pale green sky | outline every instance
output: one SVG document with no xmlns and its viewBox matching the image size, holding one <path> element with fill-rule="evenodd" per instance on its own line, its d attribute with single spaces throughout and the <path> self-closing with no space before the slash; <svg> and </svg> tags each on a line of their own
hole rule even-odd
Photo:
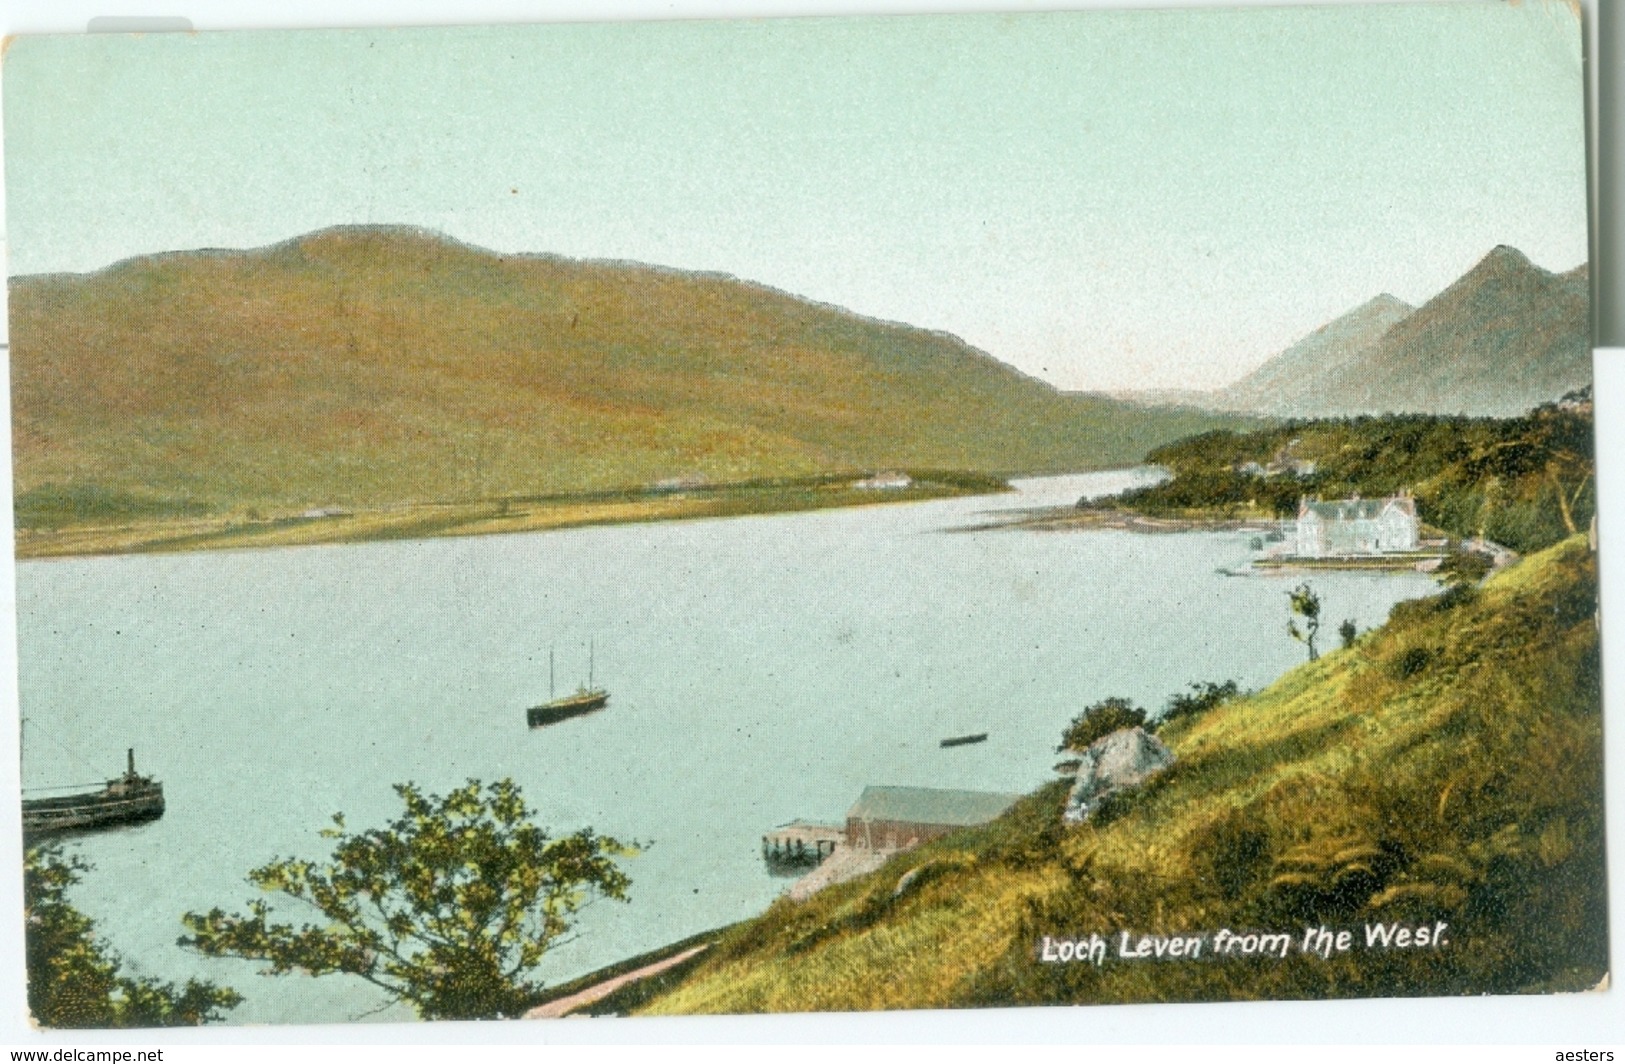
<svg viewBox="0 0 1625 1064">
<path fill-rule="evenodd" d="M 949 331 L 1060 387 L 1208 386 L 1232 379 L 1320 323 L 1384 290 L 1420 303 L 1502 242 L 1559 271 L 1587 258 L 1579 23 L 1562 2 L 1150 12 L 775 20 L 447 29 L 20 38 L 3 64 L 9 272 L 89 271 L 150 250 L 266 245 L 326 225 L 369 221 L 424 225 L 493 249 L 628 259 L 735 274 L 872 315 Z"/>
</svg>

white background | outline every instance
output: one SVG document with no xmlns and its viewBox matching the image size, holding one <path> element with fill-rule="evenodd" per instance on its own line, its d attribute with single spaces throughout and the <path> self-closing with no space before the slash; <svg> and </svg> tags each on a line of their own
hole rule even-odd
<svg viewBox="0 0 1625 1064">
<path fill-rule="evenodd" d="M 0 873 L 0 1046 L 164 1046 L 166 1060 L 285 1059 L 276 1044 L 346 1046 L 315 1051 L 319 1060 L 400 1058 L 404 1042 L 409 1060 L 461 1056 L 455 1044 L 485 1043 L 484 1057 L 536 1059 L 524 1044 L 609 1043 L 930 1043 L 964 1048 L 967 1043 L 1277 1043 L 1270 1059 L 1313 1059 L 1317 1051 L 1286 1049 L 1289 1043 L 1406 1043 L 1401 1059 L 1461 1059 L 1461 1053 L 1417 1044 L 1532 1044 L 1530 1050 L 1493 1053 L 1483 1059 L 1554 1060 L 1549 1048 L 1625 1044 L 1625 1004 L 1620 990 L 1567 996 L 1382 1001 L 1090 1007 L 952 1012 L 491 1024 L 374 1025 L 316 1028 L 219 1028 L 177 1032 L 62 1035 L 29 1030 L 23 1001 L 19 875 Z M 275 27 L 320 27 L 925 12 L 1053 10 L 1108 7 L 1245 6 L 1249 0 L 1016 2 L 1012 0 L 584 0 L 395 0 L 0 0 L 0 33 L 81 32 L 92 17 L 183 16 L 199 30 Z M 1605 235 L 1592 257 L 1602 339 L 1617 346 L 1596 352 L 1599 529 L 1604 545 L 1625 525 L 1625 346 L 1625 280 L 1620 271 L 1619 155 L 1621 42 L 1619 0 L 1581 0 L 1587 21 L 1593 127 L 1604 134 L 1605 150 L 1592 149 L 1593 174 L 1609 186 L 1592 226 Z M 1625 801 L 1625 694 L 1625 625 L 1605 625 L 1612 957 L 1625 958 Z M 0 702 L 0 727 L 16 729 L 14 572 L 0 566 Z M 0 869 L 19 867 L 15 756 L 0 758 Z M 1604 616 L 1625 616 L 1625 568 L 1604 546 Z M 0 419 L 0 481 L 10 485 L 9 408 Z M 0 512 L 0 543 L 10 538 L 10 506 Z"/>
</svg>

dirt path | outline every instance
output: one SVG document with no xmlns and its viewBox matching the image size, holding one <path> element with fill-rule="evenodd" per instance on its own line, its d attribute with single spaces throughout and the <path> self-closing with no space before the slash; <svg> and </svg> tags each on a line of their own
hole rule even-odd
<svg viewBox="0 0 1625 1064">
<path fill-rule="evenodd" d="M 803 901 L 821 889 L 856 877 L 877 869 L 898 851 L 892 850 L 872 850 L 841 845 L 815 869 L 796 881 L 786 893 L 792 900 Z"/>
<path fill-rule="evenodd" d="M 560 1018 L 575 1010 L 600 1000 L 629 984 L 661 973 L 695 956 L 709 948 L 710 943 L 706 943 L 646 966 L 610 979 L 568 996 L 545 1003 L 525 1013 L 524 1019 Z"/>
</svg>

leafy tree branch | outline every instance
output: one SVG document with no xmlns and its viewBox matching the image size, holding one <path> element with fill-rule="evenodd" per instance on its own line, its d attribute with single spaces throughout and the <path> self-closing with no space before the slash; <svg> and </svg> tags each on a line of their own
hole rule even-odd
<svg viewBox="0 0 1625 1064">
<path fill-rule="evenodd" d="M 265 899 L 249 901 L 246 913 L 188 913 L 183 919 L 190 933 L 180 943 L 207 955 L 243 957 L 268 963 L 271 975 L 299 971 L 317 975 L 354 974 L 414 1008 L 423 1019 L 477 1019 L 518 1016 L 542 994 L 533 972 L 548 950 L 565 941 L 577 913 L 596 897 L 625 901 L 630 881 L 616 862 L 638 848 L 584 829 L 555 839 L 535 823 L 518 787 L 506 778 L 485 786 L 475 779 L 443 796 L 425 794 L 412 784 L 396 785 L 405 812 L 383 828 L 352 833 L 340 813 L 322 834 L 336 844 L 328 862 L 282 858 L 250 871 L 248 879 L 264 892 L 303 902 L 320 920 L 297 925 L 277 921 Z"/>
<path fill-rule="evenodd" d="M 95 923 L 68 901 L 68 892 L 91 867 L 75 857 L 64 858 L 53 846 L 28 849 L 24 858 L 25 947 L 30 1011 L 40 1026 L 60 1028 L 119 1028 L 192 1026 L 223 1019 L 223 1013 L 242 1001 L 234 990 L 196 979 L 179 986 L 148 977 L 124 976 L 122 959 L 95 936 Z"/>
</svg>

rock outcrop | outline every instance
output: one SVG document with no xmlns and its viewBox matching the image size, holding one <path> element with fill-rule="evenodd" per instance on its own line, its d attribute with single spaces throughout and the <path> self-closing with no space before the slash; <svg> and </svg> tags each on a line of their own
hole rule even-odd
<svg viewBox="0 0 1625 1064">
<path fill-rule="evenodd" d="M 1077 764 L 1075 782 L 1069 794 L 1062 817 L 1064 824 L 1084 823 L 1107 796 L 1139 785 L 1174 762 L 1175 756 L 1164 743 L 1139 726 L 1116 731 L 1094 742 L 1085 750 L 1076 752 Z"/>
</svg>

